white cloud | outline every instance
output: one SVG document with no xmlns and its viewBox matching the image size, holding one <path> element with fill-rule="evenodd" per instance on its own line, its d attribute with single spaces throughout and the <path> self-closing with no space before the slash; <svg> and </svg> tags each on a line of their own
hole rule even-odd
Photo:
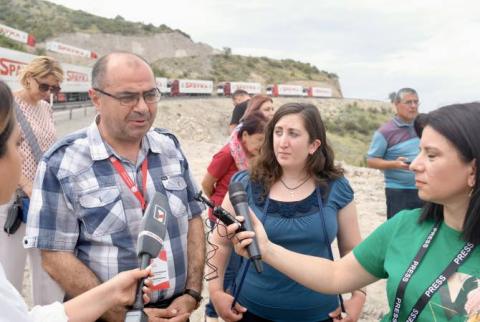
<svg viewBox="0 0 480 322">
<path fill-rule="evenodd" d="M 53 0 L 70 7 L 109 17 L 120 15 L 129 20 L 168 25 L 172 28 L 178 28 L 191 35 L 194 40 L 207 43 L 217 48 L 230 47 L 234 53 L 300 60 L 314 64 L 320 69 L 339 74 L 344 95 L 351 97 L 386 99 L 389 92 L 404 86 L 416 87 L 424 104 L 422 108 L 429 109 L 445 103 L 476 99 L 480 82 L 480 65 L 477 58 L 480 46 L 477 40 L 480 31 L 479 2 L 471 0 L 448 1 L 444 0 L 401 1 L 383 0 L 303 0 L 246 0 L 240 1 L 210 0 L 196 1 L 192 0 L 160 1 L 137 0 L 133 3 L 108 0 Z"/>
</svg>

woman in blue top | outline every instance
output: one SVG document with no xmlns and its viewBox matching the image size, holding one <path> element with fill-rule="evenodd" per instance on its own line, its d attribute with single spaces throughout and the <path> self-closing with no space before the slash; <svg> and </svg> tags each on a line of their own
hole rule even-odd
<svg viewBox="0 0 480 322">
<path fill-rule="evenodd" d="M 331 258 L 331 242 L 337 237 L 341 257 L 345 255 L 353 249 L 361 240 L 352 190 L 348 182 L 343 176 L 343 169 L 334 165 L 333 151 L 327 143 L 325 128 L 317 108 L 308 104 L 288 103 L 279 108 L 266 128 L 265 141 L 258 158 L 252 163 L 251 170 L 238 173 L 232 180 L 241 182 L 246 189 L 250 208 L 259 220 L 263 222 L 270 239 L 290 250 L 318 257 Z M 231 241 L 217 230 L 213 236 L 213 242 L 219 247 L 211 263 L 218 268 L 219 277 L 209 282 L 210 296 L 219 315 L 226 321 L 295 321 L 312 322 L 337 320 L 341 318 L 341 311 L 338 296 L 317 293 L 297 283 L 272 267 L 265 264 L 263 273 L 259 274 L 253 269 L 249 268 L 240 291 L 237 304 L 231 309 L 233 297 L 223 290 L 223 276 L 227 260 L 231 250 Z M 365 300 L 365 294 L 362 290 L 352 292 L 352 297 L 344 303 L 348 321 L 357 321 Z M 231 213 L 235 213 L 227 195 L 222 206 Z M 240 273 L 236 285 L 240 287 L 241 277 Z"/>
</svg>

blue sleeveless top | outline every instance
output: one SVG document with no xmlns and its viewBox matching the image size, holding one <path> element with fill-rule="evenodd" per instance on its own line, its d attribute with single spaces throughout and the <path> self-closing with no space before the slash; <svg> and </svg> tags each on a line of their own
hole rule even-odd
<svg viewBox="0 0 480 322">
<path fill-rule="evenodd" d="M 318 293 L 299 284 L 270 266 L 264 263 L 264 271 L 259 275 L 251 265 L 250 266 L 238 298 L 239 303 L 244 306 L 252 313 L 263 318 L 278 322 L 310 322 L 319 321 L 329 318 L 328 314 L 339 306 L 338 296 Z M 319 257 L 329 258 L 328 246 L 325 242 L 324 230 L 320 214 L 318 198 L 315 190 L 311 195 L 301 201 L 289 202 L 283 202 L 270 199 L 264 224 L 268 236 L 271 241 L 292 251 Z M 337 212 L 353 200 L 353 192 L 347 179 L 342 177 L 329 184 L 328 200 L 323 200 L 323 213 L 325 217 L 325 224 L 330 244 L 336 237 L 338 228 L 337 221 Z M 262 187 L 250 181 L 247 171 L 242 171 L 233 176 L 232 181 L 241 181 L 247 191 L 249 205 L 258 218 L 262 219 L 265 200 L 261 197 Z M 323 199 L 326 192 L 321 191 Z M 236 283 L 240 282 L 240 273 Z"/>
</svg>

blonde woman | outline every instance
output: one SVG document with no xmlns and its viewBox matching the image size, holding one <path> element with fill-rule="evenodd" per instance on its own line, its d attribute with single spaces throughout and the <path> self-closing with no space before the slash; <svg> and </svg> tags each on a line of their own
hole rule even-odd
<svg viewBox="0 0 480 322">
<path fill-rule="evenodd" d="M 22 87 L 18 92 L 14 93 L 14 108 L 22 140 L 19 148 L 24 157 L 20 181 L 17 188 L 17 195 L 6 204 L 0 206 L 0 226 L 4 226 L 8 211 L 12 207 L 12 203 L 19 197 L 24 208 L 22 222 L 16 233 L 10 234 L 0 231 L 0 262 L 4 267 L 6 275 L 17 290 L 21 291 L 23 282 L 23 273 L 26 262 L 27 251 L 23 248 L 22 240 L 25 234 L 25 226 L 28 203 L 32 190 L 32 185 L 39 160 L 44 152 L 54 143 L 56 137 L 51 106 L 47 101 L 52 94 L 56 95 L 60 90 L 60 85 L 63 80 L 63 71 L 59 62 L 48 56 L 39 56 L 21 70 L 19 79 Z M 54 292 L 55 285 L 48 275 L 42 270 L 38 251 L 29 251 L 29 259 L 32 273 L 33 291 L 33 304 L 44 304 L 62 296 L 59 288 Z M 51 294 L 54 298 L 49 298 Z"/>
</svg>

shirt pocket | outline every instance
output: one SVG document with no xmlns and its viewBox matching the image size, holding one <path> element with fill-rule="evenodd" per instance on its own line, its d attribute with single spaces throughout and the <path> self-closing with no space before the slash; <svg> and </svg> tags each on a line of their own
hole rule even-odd
<svg viewBox="0 0 480 322">
<path fill-rule="evenodd" d="M 84 225 L 87 233 L 93 237 L 97 237 L 110 234 L 124 230 L 126 227 L 126 218 L 122 202 L 120 196 L 120 191 L 115 187 L 108 187 L 86 192 L 79 196 L 80 212 L 80 219 Z"/>
<path fill-rule="evenodd" d="M 182 217 L 187 215 L 187 209 L 186 205 L 188 202 L 187 185 L 184 178 L 180 175 L 174 175 L 172 176 L 168 176 L 162 177 L 161 181 L 164 188 L 167 194 L 167 198 L 173 215 L 178 218 Z"/>
</svg>

